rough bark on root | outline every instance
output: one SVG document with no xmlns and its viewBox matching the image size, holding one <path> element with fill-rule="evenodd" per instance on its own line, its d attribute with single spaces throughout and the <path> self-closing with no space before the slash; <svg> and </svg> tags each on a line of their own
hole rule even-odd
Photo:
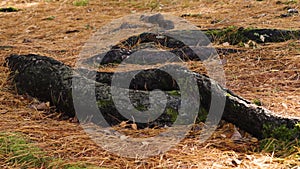
<svg viewBox="0 0 300 169">
<path fill-rule="evenodd" d="M 112 99 L 111 90 L 111 81 L 112 73 L 92 72 L 88 70 L 74 69 L 60 62 L 48 57 L 30 54 L 31 55 L 12 55 L 6 59 L 6 63 L 11 71 L 10 77 L 11 82 L 15 84 L 18 91 L 21 94 L 27 93 L 32 96 L 37 98 L 42 101 L 49 101 L 52 105 L 56 106 L 56 109 L 66 115 L 71 117 L 76 115 L 80 119 L 84 119 L 89 120 L 100 125 L 104 124 L 104 119 L 110 125 L 115 125 L 122 121 L 128 120 L 119 113 Z M 201 103 L 198 116 L 206 116 L 210 109 L 212 109 L 211 102 L 212 95 L 216 98 L 221 100 L 225 97 L 226 101 L 222 118 L 231 123 L 259 138 L 263 138 L 263 128 L 264 124 L 270 124 L 275 127 L 285 125 L 289 128 L 293 128 L 295 123 L 299 122 L 300 118 L 295 118 L 281 117 L 264 108 L 259 107 L 244 99 L 234 94 L 230 91 L 222 87 L 218 83 L 206 76 L 191 72 L 186 72 L 195 79 L 199 88 L 200 102 Z M 180 92 L 177 85 L 170 75 L 157 69 L 150 69 L 140 74 L 131 84 L 129 89 L 123 89 L 129 91 L 130 102 L 142 113 L 149 108 L 149 91 L 145 90 L 143 82 L 148 82 L 148 90 L 156 89 L 158 88 L 166 92 L 167 103 L 163 113 L 156 120 L 145 123 L 136 123 L 140 128 L 147 127 L 170 125 L 174 122 L 174 117 L 185 116 L 177 113 L 182 103 Z M 115 83 L 115 87 L 122 88 L 126 88 L 120 83 Z M 165 81 L 162 83 L 153 83 L 161 78 Z M 75 100 L 77 109 L 75 114 L 73 101 Z M 100 109 L 101 113 L 95 113 L 95 107 Z M 77 92 L 76 99 L 72 94 L 72 90 Z M 131 72 L 120 73 L 121 77 Z M 96 97 L 96 104 L 90 97 Z M 176 94 L 169 91 L 176 91 Z M 156 104 L 160 104 L 158 99 Z M 126 109 L 126 104 L 122 108 Z M 192 115 L 187 112 L 187 116 Z M 72 85 L 75 81 L 76 85 Z M 96 76 L 89 76 L 92 74 Z M 195 104 L 191 102 L 190 105 Z"/>
</svg>

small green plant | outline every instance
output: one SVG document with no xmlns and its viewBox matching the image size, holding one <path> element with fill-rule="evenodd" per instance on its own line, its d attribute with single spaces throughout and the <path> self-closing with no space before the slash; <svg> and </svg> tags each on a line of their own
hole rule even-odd
<svg viewBox="0 0 300 169">
<path fill-rule="evenodd" d="M 0 161 L 4 161 L 10 168 L 53 168 L 73 169 L 90 168 L 99 168 L 93 165 L 83 162 L 78 162 L 71 164 L 59 158 L 52 158 L 46 155 L 47 154 L 28 140 L 26 136 L 20 133 L 6 132 L 0 132 Z"/>
<path fill-rule="evenodd" d="M 300 144 L 298 140 L 300 137 L 300 123 L 298 123 L 293 127 L 295 128 L 289 128 L 285 125 L 282 125 L 278 127 L 274 127 L 274 126 L 269 124 L 265 124 L 263 127 L 263 135 L 265 139 L 260 140 L 260 149 L 263 151 L 267 152 L 274 153 L 275 156 L 280 157 L 287 157 L 292 155 L 293 154 L 300 154 L 299 150 L 300 146 Z"/>
<path fill-rule="evenodd" d="M 253 103 L 258 106 L 262 106 L 262 102 L 258 99 L 253 99 L 252 102 Z"/>
<path fill-rule="evenodd" d="M 176 121 L 178 114 L 179 113 L 175 110 L 171 108 L 167 108 L 166 110 L 166 114 L 170 117 L 172 123 L 174 123 Z"/>
<path fill-rule="evenodd" d="M 298 2 L 298 0 L 288 0 L 282 3 L 287 5 L 291 4 L 297 4 Z"/>
<path fill-rule="evenodd" d="M 300 123 L 296 123 L 298 124 L 295 124 L 294 128 L 289 128 L 285 125 L 282 125 L 278 127 L 274 127 L 274 126 L 269 124 L 265 124 L 263 127 L 263 134 L 265 138 L 274 138 L 280 140 L 286 141 L 292 140 L 296 138 L 300 138 Z"/>
<path fill-rule="evenodd" d="M 288 157 L 293 155 L 294 154 L 300 154 L 299 149 L 300 145 L 298 140 L 297 139 L 290 141 L 286 141 L 280 140 L 273 138 L 268 138 L 260 141 L 260 149 L 265 152 L 272 153 L 274 153 L 274 156 L 277 157 Z"/>
<path fill-rule="evenodd" d="M 137 104 L 139 105 L 133 106 L 139 111 L 147 111 L 148 110 L 147 106 L 146 106 L 142 104 Z"/>
<path fill-rule="evenodd" d="M 152 11 L 156 9 L 160 6 L 160 2 L 157 0 L 153 0 L 149 2 L 146 6 L 150 8 L 151 10 Z"/>
<path fill-rule="evenodd" d="M 233 96 L 229 93 L 226 93 L 226 97 L 228 97 Z"/>
<path fill-rule="evenodd" d="M 89 2 L 89 0 L 75 0 L 74 2 L 73 0 L 73 5 L 76 6 L 87 6 Z"/>
<path fill-rule="evenodd" d="M 200 109 L 199 114 L 198 112 L 198 117 L 196 119 L 196 123 L 205 122 L 207 118 L 208 112 L 205 108 L 201 106 Z"/>
<path fill-rule="evenodd" d="M 79 163 L 77 164 L 68 164 L 63 167 L 63 168 L 68 169 L 85 169 L 89 167 L 85 164 L 81 164 Z"/>
<path fill-rule="evenodd" d="M 165 92 L 168 94 L 174 96 L 181 96 L 180 91 L 176 90 L 172 90 L 172 91 Z"/>
<path fill-rule="evenodd" d="M 105 99 L 97 101 L 97 105 L 103 108 L 108 107 L 113 105 L 113 102 L 110 100 L 103 100 Z"/>
<path fill-rule="evenodd" d="M 88 29 L 93 29 L 93 28 L 90 24 L 86 24 L 88 25 L 85 25 L 85 29 L 90 30 Z"/>
<path fill-rule="evenodd" d="M 215 41 L 216 41 L 220 43 L 228 42 L 233 45 L 239 44 L 241 42 L 246 42 L 249 40 L 248 38 L 244 36 L 244 32 L 249 30 L 247 29 L 239 28 L 235 26 L 230 26 L 228 27 L 223 29 L 209 30 L 204 33 L 209 37 L 210 37 Z"/>
<path fill-rule="evenodd" d="M 57 17 L 53 16 L 50 16 L 44 19 L 45 20 L 53 20 Z"/>
<path fill-rule="evenodd" d="M 91 164 L 83 162 L 67 163 L 65 163 L 67 162 L 61 159 L 55 159 L 45 168 L 53 169 L 57 168 L 68 169 L 107 169 L 102 167 L 97 167 Z"/>
</svg>

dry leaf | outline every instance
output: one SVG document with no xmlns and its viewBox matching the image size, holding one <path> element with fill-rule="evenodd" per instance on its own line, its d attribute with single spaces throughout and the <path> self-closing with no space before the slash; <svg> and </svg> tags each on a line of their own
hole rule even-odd
<svg viewBox="0 0 300 169">
<path fill-rule="evenodd" d="M 236 167 L 242 163 L 242 160 L 234 159 L 232 160 L 232 164 Z"/>
<path fill-rule="evenodd" d="M 129 136 L 121 135 L 120 138 L 122 140 L 126 140 L 128 137 Z"/>
<path fill-rule="evenodd" d="M 229 42 L 225 42 L 221 45 L 225 46 L 229 46 L 230 45 Z"/>
<path fill-rule="evenodd" d="M 70 122 L 74 123 L 78 123 L 80 121 L 76 118 L 78 117 L 74 117 L 70 119 Z"/>
<path fill-rule="evenodd" d="M 137 126 L 134 122 L 132 125 L 131 123 L 131 128 L 135 130 L 137 130 Z"/>
<path fill-rule="evenodd" d="M 43 102 L 35 106 L 36 109 L 40 111 L 47 110 L 51 109 L 50 108 L 48 103 L 45 103 Z"/>
<path fill-rule="evenodd" d="M 242 137 L 240 133 L 237 129 L 238 128 L 234 127 L 234 131 L 231 137 L 232 140 L 234 141 L 238 141 L 242 139 Z"/>
<path fill-rule="evenodd" d="M 125 128 L 127 126 L 127 122 L 126 121 L 122 121 L 119 125 L 120 127 Z"/>
<path fill-rule="evenodd" d="M 265 41 L 265 37 L 262 35 L 260 35 L 260 38 L 263 43 Z"/>
<path fill-rule="evenodd" d="M 0 110 L 0 114 L 6 114 L 8 111 L 9 110 Z"/>
<path fill-rule="evenodd" d="M 258 139 L 254 137 L 253 138 L 252 137 L 250 141 L 254 143 L 257 143 L 258 141 Z"/>
<path fill-rule="evenodd" d="M 228 137 L 224 134 L 221 134 L 219 135 L 223 138 L 224 138 Z"/>
<path fill-rule="evenodd" d="M 149 142 L 144 141 L 141 143 L 145 146 L 148 146 L 149 144 Z"/>
<path fill-rule="evenodd" d="M 249 44 L 245 43 L 244 44 L 245 48 L 249 48 L 251 46 Z"/>
<path fill-rule="evenodd" d="M 288 105 L 286 103 L 282 103 L 282 106 L 286 109 L 288 109 Z"/>
<path fill-rule="evenodd" d="M 224 59 L 221 59 L 219 63 L 222 65 L 223 65 L 227 63 L 227 59 L 226 58 L 222 58 Z"/>
</svg>

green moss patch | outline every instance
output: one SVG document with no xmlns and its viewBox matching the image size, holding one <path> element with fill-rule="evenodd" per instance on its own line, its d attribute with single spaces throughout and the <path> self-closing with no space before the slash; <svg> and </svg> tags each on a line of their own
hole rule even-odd
<svg viewBox="0 0 300 169">
<path fill-rule="evenodd" d="M 262 102 L 258 99 L 253 99 L 252 102 L 253 103 L 258 106 L 262 106 Z"/>
<path fill-rule="evenodd" d="M 202 107 L 201 106 L 198 114 L 198 117 L 196 119 L 196 123 L 205 122 L 207 118 L 208 112 L 205 108 Z"/>
<path fill-rule="evenodd" d="M 289 128 L 285 125 L 282 125 L 278 127 L 274 127 L 273 125 L 269 124 L 265 124 L 263 128 L 264 128 L 263 134 L 265 139 L 261 140 L 260 143 L 260 148 L 261 150 L 266 152 L 273 153 L 277 157 L 282 157 L 295 156 L 293 155 L 299 156 L 300 154 L 299 148 L 300 146 L 299 140 L 300 136 L 300 123 L 298 123 L 293 127 L 295 128 Z"/>
<path fill-rule="evenodd" d="M 74 2 L 73 0 L 73 5 L 76 6 L 87 6 L 89 2 L 89 0 L 75 0 Z"/>
<path fill-rule="evenodd" d="M 170 117 L 171 122 L 174 123 L 176 121 L 178 114 L 179 113 L 175 110 L 171 108 L 167 108 L 166 110 L 166 114 Z"/>
<path fill-rule="evenodd" d="M 24 135 L 20 133 L 8 132 L 0 132 L 0 160 L 5 162 L 7 166 L 5 167 L 14 168 L 19 168 L 23 169 L 28 168 L 51 168 L 49 169 L 56 168 L 71 169 L 92 168 L 100 168 L 83 162 L 78 162 L 73 164 L 69 164 L 65 161 L 61 159 L 49 157 L 46 153 L 36 146 Z"/>
<path fill-rule="evenodd" d="M 45 156 L 45 153 L 31 143 L 22 135 L 18 133 L 0 133 L 0 159 L 6 161 L 11 165 L 14 166 L 18 166 L 16 165 L 21 164 L 23 169 L 24 168 L 28 168 L 35 167 L 41 168 L 41 167 L 46 165 L 47 161 L 49 161 L 49 158 Z"/>
<path fill-rule="evenodd" d="M 113 103 L 112 100 L 101 100 L 97 101 L 98 106 L 103 108 L 110 107 L 114 104 Z"/>
<path fill-rule="evenodd" d="M 274 42 L 281 42 L 286 41 L 291 39 L 295 39 L 299 38 L 300 34 L 300 30 L 290 30 L 268 29 L 246 28 L 240 27 L 240 28 L 233 26 L 229 26 L 229 27 L 221 29 L 216 29 L 208 30 L 204 32 L 209 38 L 210 40 L 214 42 L 221 43 L 227 42 L 231 44 L 232 45 L 239 45 L 244 43 L 248 43 L 249 41 L 253 41 L 257 43 Z"/>
<path fill-rule="evenodd" d="M 8 7 L 6 8 L 0 8 L 0 12 L 17 12 L 21 9 L 19 9 L 12 7 Z"/>
<path fill-rule="evenodd" d="M 180 91 L 176 90 L 171 90 L 173 91 L 167 91 L 166 93 L 173 96 L 181 96 Z"/>
</svg>

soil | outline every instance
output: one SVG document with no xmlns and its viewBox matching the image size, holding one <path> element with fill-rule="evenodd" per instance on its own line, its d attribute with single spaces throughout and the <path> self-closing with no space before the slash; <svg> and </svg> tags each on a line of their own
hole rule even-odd
<svg viewBox="0 0 300 169">
<path fill-rule="evenodd" d="M 283 161 L 272 157 L 268 154 L 250 151 L 256 143 L 251 141 L 238 144 L 234 143 L 226 133 L 233 133 L 233 127 L 229 124 L 224 124 L 209 141 L 201 144 L 192 138 L 187 138 L 178 145 L 163 155 L 143 160 L 122 158 L 105 151 L 93 142 L 74 119 L 61 120 L 58 113 L 50 114 L 30 108 L 36 101 L 30 97 L 17 95 L 13 87 L 7 83 L 8 70 L 3 64 L 5 58 L 11 54 L 26 54 L 33 53 L 52 57 L 71 66 L 75 65 L 82 48 L 87 40 L 100 28 L 114 19 L 133 13 L 144 12 L 160 12 L 183 17 L 203 30 L 229 27 L 227 26 L 295 30 L 300 28 L 300 17 L 298 13 L 282 17 L 290 8 L 299 9 L 300 5 L 298 1 L 285 0 L 277 1 L 267 0 L 259 1 L 231 0 L 211 1 L 207 0 L 161 1 L 148 0 L 138 1 L 127 1 L 123 0 L 111 1 L 90 0 L 87 6 L 75 6 L 72 0 L 19 0 L 7 1 L 0 1 L 0 7 L 7 7 L 12 6 L 21 10 L 13 12 L 0 12 L 1 23 L 0 28 L 0 86 L 0 132 L 21 132 L 27 135 L 50 156 L 62 158 L 70 163 L 82 161 L 99 166 L 122 168 L 174 168 L 178 167 L 191 168 L 283 168 L 290 164 L 299 165 L 296 159 L 287 159 Z M 226 87 L 248 100 L 259 100 L 263 106 L 283 116 L 300 116 L 300 38 L 278 43 L 263 43 L 259 44 L 251 42 L 240 45 L 231 45 L 227 43 L 214 43 L 213 47 L 245 50 L 246 51 L 221 55 L 226 77 Z M 201 63 L 189 62 L 190 69 L 198 72 L 202 71 Z M 0 161 L 0 165 L 9 168 L 5 163 Z M 237 164 L 238 160 L 243 161 Z"/>
</svg>

